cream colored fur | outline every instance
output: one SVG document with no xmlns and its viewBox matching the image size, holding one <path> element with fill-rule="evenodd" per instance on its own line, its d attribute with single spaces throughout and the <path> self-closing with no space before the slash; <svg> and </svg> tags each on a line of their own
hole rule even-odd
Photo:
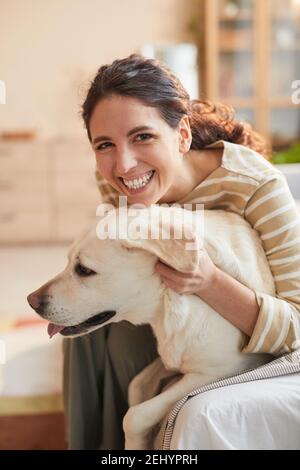
<svg viewBox="0 0 300 470">
<path fill-rule="evenodd" d="M 160 358 L 153 362 L 133 380 L 129 388 L 130 407 L 123 421 L 127 449 L 146 449 L 153 448 L 154 431 L 176 402 L 192 390 L 226 376 L 236 374 L 264 363 L 271 359 L 269 355 L 243 354 L 241 350 L 247 339 L 240 331 L 211 308 L 196 295 L 179 295 L 165 286 L 153 268 L 158 258 L 178 270 L 191 271 L 198 265 L 200 250 L 205 248 L 215 264 L 238 280 L 252 289 L 275 295 L 273 278 L 259 237 L 246 221 L 236 214 L 217 210 L 205 212 L 204 248 L 201 244 L 197 227 L 192 218 L 185 222 L 187 231 L 182 240 L 145 240 L 128 237 L 123 240 L 99 240 L 96 236 L 95 227 L 76 241 L 70 249 L 69 262 L 65 270 L 37 291 L 47 296 L 48 305 L 43 317 L 56 324 L 67 326 L 76 325 L 105 310 L 116 310 L 117 314 L 105 324 L 126 320 L 137 325 L 150 323 L 157 339 Z M 180 213 L 183 209 L 157 206 L 155 223 L 164 229 L 171 227 L 171 232 L 180 221 Z M 83 265 L 97 272 L 96 276 L 78 277 L 73 269 L 79 256 Z M 177 381 L 159 394 L 159 379 L 175 373 L 183 374 Z M 186 248 L 186 243 L 191 240 L 197 244 L 198 249 L 190 252 Z M 125 223 L 119 210 L 110 212 L 109 217 L 117 216 L 120 223 Z M 174 216 L 174 221 L 163 222 L 171 210 Z M 142 221 L 147 211 L 141 212 Z M 88 331 L 100 328 L 96 326 Z M 148 223 L 145 216 L 144 225 Z"/>
</svg>

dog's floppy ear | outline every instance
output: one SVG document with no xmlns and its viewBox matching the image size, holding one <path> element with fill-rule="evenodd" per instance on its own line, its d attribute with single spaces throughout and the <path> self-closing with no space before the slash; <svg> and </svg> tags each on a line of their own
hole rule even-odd
<svg viewBox="0 0 300 470">
<path fill-rule="evenodd" d="M 138 216 L 132 217 L 129 210 L 127 236 L 121 240 L 122 245 L 128 248 L 139 248 L 147 251 L 155 255 L 166 264 L 181 272 L 192 272 L 197 268 L 202 246 L 201 228 L 199 224 L 199 218 L 193 213 L 176 206 L 166 207 L 156 205 L 152 205 L 150 208 L 138 210 Z"/>
</svg>

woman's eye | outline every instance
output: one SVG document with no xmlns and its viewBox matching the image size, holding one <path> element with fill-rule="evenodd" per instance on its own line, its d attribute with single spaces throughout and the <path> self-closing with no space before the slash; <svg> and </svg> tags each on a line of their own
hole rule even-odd
<svg viewBox="0 0 300 470">
<path fill-rule="evenodd" d="M 135 140 L 140 141 L 146 141 L 152 139 L 154 136 L 152 134 L 144 133 L 137 135 L 137 136 Z M 110 142 L 102 142 L 97 148 L 96 146 L 96 151 L 102 151 L 107 149 L 112 146 L 112 143 Z"/>
<path fill-rule="evenodd" d="M 105 142 L 101 144 L 96 148 L 97 152 L 99 150 L 105 150 L 109 146 L 112 144 L 109 142 Z"/>
<path fill-rule="evenodd" d="M 75 273 L 79 276 L 84 277 L 90 276 L 96 274 L 96 272 L 84 266 L 79 263 L 77 263 L 75 267 Z"/>
<path fill-rule="evenodd" d="M 142 133 L 144 134 L 140 134 L 137 136 L 137 140 L 142 140 L 140 141 L 148 140 L 154 136 L 152 134 Z"/>
</svg>

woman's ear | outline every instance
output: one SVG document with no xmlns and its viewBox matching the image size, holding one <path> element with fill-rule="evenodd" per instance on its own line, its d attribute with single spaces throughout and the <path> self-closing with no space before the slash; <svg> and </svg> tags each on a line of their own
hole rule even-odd
<svg viewBox="0 0 300 470">
<path fill-rule="evenodd" d="M 192 141 L 192 136 L 189 119 L 187 115 L 186 115 L 182 117 L 178 126 L 179 136 L 179 151 L 183 154 L 187 153 L 190 149 L 190 148 Z"/>
</svg>

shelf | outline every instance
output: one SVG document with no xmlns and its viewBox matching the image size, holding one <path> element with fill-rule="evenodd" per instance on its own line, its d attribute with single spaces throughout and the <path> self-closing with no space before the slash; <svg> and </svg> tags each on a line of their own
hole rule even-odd
<svg viewBox="0 0 300 470">
<path fill-rule="evenodd" d="M 276 46 L 271 48 L 271 52 L 281 52 L 285 53 L 288 52 L 292 52 L 296 51 L 300 52 L 300 43 L 298 44 L 284 47 L 280 46 Z"/>
<path fill-rule="evenodd" d="M 276 135 L 273 134 L 272 137 L 272 143 L 273 149 L 277 151 L 286 149 L 290 147 L 292 145 L 298 142 L 299 142 L 299 138 L 289 138 L 283 139 L 285 138 L 280 138 Z"/>
<path fill-rule="evenodd" d="M 278 22 L 287 22 L 296 23 L 296 21 L 295 17 L 290 15 L 288 16 L 284 16 L 272 15 L 271 17 L 271 21 Z M 300 20 L 299 18 L 298 22 Z"/>
<path fill-rule="evenodd" d="M 281 108 L 296 109 L 296 107 L 299 111 L 300 113 L 300 108 L 297 108 L 293 102 L 291 101 L 291 97 L 285 97 L 279 96 L 281 97 L 269 97 L 268 104 L 269 107 L 272 108 L 278 108 L 283 109 Z"/>
<path fill-rule="evenodd" d="M 254 49 L 254 48 L 247 47 L 243 46 L 230 46 L 226 47 L 222 46 L 218 48 L 220 52 L 224 52 L 228 53 L 230 52 L 249 53 L 253 53 Z"/>
<path fill-rule="evenodd" d="M 254 46 L 232 45 L 225 46 L 220 44 L 219 51 L 224 52 L 245 52 L 250 53 L 254 51 Z M 298 45 L 284 47 L 280 46 L 276 46 L 271 48 L 271 53 L 279 53 L 296 52 L 300 52 L 300 44 L 296 44 Z"/>
<path fill-rule="evenodd" d="M 254 15 L 248 12 L 243 12 L 245 13 L 239 13 L 236 15 L 231 17 L 223 14 L 222 13 L 219 17 L 219 22 L 227 22 L 231 23 L 233 22 L 250 21 L 250 22 L 254 20 L 253 16 Z"/>
<path fill-rule="evenodd" d="M 220 97 L 219 100 L 223 102 L 225 104 L 231 105 L 235 108 L 241 108 L 245 109 L 254 110 L 255 106 L 255 103 L 253 98 L 249 98 L 229 97 Z"/>
<path fill-rule="evenodd" d="M 204 50 L 205 67 L 202 72 L 203 94 L 210 100 L 223 102 L 232 106 L 240 115 L 253 116 L 253 126 L 265 137 L 270 141 L 274 140 L 278 145 L 284 145 L 292 140 L 289 136 L 298 134 L 300 107 L 292 103 L 292 81 L 299 79 L 300 47 L 300 20 L 290 6 L 291 2 L 287 2 L 283 9 L 279 9 L 281 3 L 270 0 L 255 0 L 247 2 L 247 8 L 237 10 L 237 14 L 230 17 L 226 15 L 227 10 L 220 8 L 221 1 L 217 0 L 202 0 L 205 4 L 204 19 L 206 25 L 203 31 L 203 41 L 201 46 Z M 295 116 L 294 123 L 288 121 L 290 115 Z M 276 119 L 274 126 L 270 119 L 273 115 Z M 278 134 L 274 136 L 273 128 L 278 130 Z M 223 5 L 230 3 L 223 0 Z M 230 8 L 227 13 L 232 13 Z"/>
</svg>

